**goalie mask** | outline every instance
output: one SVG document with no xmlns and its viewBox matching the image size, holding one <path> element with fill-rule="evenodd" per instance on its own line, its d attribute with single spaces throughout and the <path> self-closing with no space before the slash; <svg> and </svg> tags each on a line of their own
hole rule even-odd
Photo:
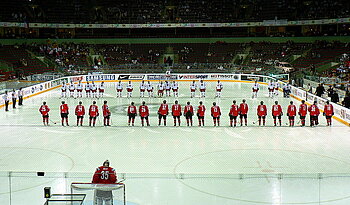
<svg viewBox="0 0 350 205">
<path fill-rule="evenodd" d="M 103 166 L 108 167 L 109 167 L 109 163 L 110 164 L 108 160 L 106 160 L 105 162 L 104 160 Z"/>
</svg>

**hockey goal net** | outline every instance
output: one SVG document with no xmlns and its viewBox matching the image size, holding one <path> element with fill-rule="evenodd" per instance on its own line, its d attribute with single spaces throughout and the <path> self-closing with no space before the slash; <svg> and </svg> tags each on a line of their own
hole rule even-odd
<svg viewBox="0 0 350 205">
<path fill-rule="evenodd" d="M 81 183 L 73 182 L 75 183 L 71 183 L 71 194 L 86 194 L 84 204 L 88 205 L 92 204 L 91 205 L 95 204 L 94 201 L 98 201 L 97 205 L 98 204 L 103 204 L 102 200 L 103 201 L 113 201 L 112 205 L 126 205 L 125 187 L 125 183 L 107 184 L 103 184 L 85 183 Z"/>
</svg>

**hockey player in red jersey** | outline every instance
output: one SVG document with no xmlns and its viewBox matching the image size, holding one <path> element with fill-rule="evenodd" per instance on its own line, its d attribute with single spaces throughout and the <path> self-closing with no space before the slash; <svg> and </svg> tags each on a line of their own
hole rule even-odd
<svg viewBox="0 0 350 205">
<path fill-rule="evenodd" d="M 111 113 L 107 104 L 107 101 L 104 101 L 104 103 L 102 107 L 103 114 L 104 120 L 104 126 L 110 126 L 110 119 Z"/>
<path fill-rule="evenodd" d="M 248 109 L 249 109 L 245 99 L 243 99 L 241 104 L 240 105 L 239 109 L 240 115 L 240 122 L 242 127 L 243 123 L 243 117 L 245 120 L 245 126 L 247 126 L 247 117 Z"/>
<path fill-rule="evenodd" d="M 204 126 L 204 122 L 205 110 L 206 110 L 205 106 L 204 106 L 202 101 L 199 102 L 200 106 L 199 104 L 197 111 L 197 115 L 199 122 L 199 126 Z"/>
<path fill-rule="evenodd" d="M 64 126 L 64 118 L 66 122 L 67 127 L 68 125 L 69 127 L 68 118 L 69 110 L 68 105 L 64 102 L 66 101 L 62 101 L 60 107 L 61 118 L 62 126 Z"/>
<path fill-rule="evenodd" d="M 141 123 L 143 127 L 144 125 L 144 119 L 146 120 L 147 126 L 150 126 L 148 116 L 149 118 L 149 110 L 147 105 L 145 105 L 145 101 L 143 101 L 141 106 L 139 107 L 139 111 L 141 119 Z"/>
<path fill-rule="evenodd" d="M 300 105 L 298 115 L 299 113 L 301 124 L 301 126 L 305 126 L 305 120 L 307 113 L 308 109 L 307 105 L 306 105 L 304 100 L 300 101 L 303 103 Z"/>
<path fill-rule="evenodd" d="M 272 114 L 274 121 L 274 126 L 278 125 L 277 124 L 277 117 L 279 120 L 279 124 L 281 127 L 282 123 L 281 118 L 283 114 L 282 108 L 281 107 L 278 103 L 278 101 L 275 101 L 275 105 L 272 106 Z"/>
<path fill-rule="evenodd" d="M 239 116 L 239 107 L 236 103 L 236 100 L 233 100 L 233 104 L 231 106 L 229 114 L 230 118 L 230 124 L 231 128 L 233 126 L 233 122 L 234 122 L 234 126 L 236 127 L 237 119 L 238 114 Z"/>
<path fill-rule="evenodd" d="M 318 121 L 318 117 L 320 113 L 319 108 L 317 106 L 317 101 L 314 101 L 314 105 L 313 103 L 308 109 L 310 116 L 310 126 L 312 127 L 319 124 Z"/>
<path fill-rule="evenodd" d="M 187 104 L 184 109 L 184 116 L 186 117 L 187 125 L 188 127 L 191 123 L 191 127 L 193 124 L 192 117 L 194 114 L 193 106 L 189 104 L 191 103 L 189 102 L 187 102 Z"/>
<path fill-rule="evenodd" d="M 263 121 L 263 126 L 265 126 L 267 113 L 267 108 L 263 101 L 261 101 L 257 108 L 257 112 L 259 124 L 260 127 L 261 125 L 261 118 Z"/>
<path fill-rule="evenodd" d="M 180 126 L 180 116 L 182 115 L 181 110 L 181 105 L 179 105 L 177 100 L 176 100 L 174 105 L 172 105 L 172 115 L 174 119 L 174 126 L 176 126 L 176 118 L 178 121 L 178 126 Z"/>
<path fill-rule="evenodd" d="M 333 106 L 329 101 L 327 101 L 325 106 L 324 107 L 324 111 L 323 115 L 326 117 L 327 122 L 327 126 L 331 126 L 332 122 L 332 116 L 334 115 L 334 111 Z"/>
<path fill-rule="evenodd" d="M 90 115 L 89 122 L 89 126 L 93 125 L 94 127 L 96 123 L 96 119 L 99 115 L 98 105 L 97 107 L 96 102 L 96 100 L 95 102 L 94 100 L 92 105 L 90 105 L 89 112 L 89 117 Z"/>
<path fill-rule="evenodd" d="M 103 166 L 98 167 L 95 172 L 93 176 L 92 183 L 101 184 L 113 184 L 117 182 L 117 177 L 115 169 L 109 166 L 109 162 L 107 159 L 103 164 Z M 95 190 L 94 203 L 96 205 L 102 205 L 104 201 L 106 205 L 112 205 L 113 203 L 113 198 L 112 191 L 109 191 Z"/>
<path fill-rule="evenodd" d="M 49 123 L 49 113 L 50 109 L 46 104 L 46 102 L 43 102 L 43 106 L 42 104 L 40 108 L 39 107 L 39 111 L 42 115 L 44 127 L 46 124 L 48 127 Z"/>
<path fill-rule="evenodd" d="M 85 114 L 85 107 L 83 106 L 81 101 L 80 100 L 79 105 L 77 105 L 75 110 L 75 114 L 77 117 L 77 126 L 79 126 L 79 123 L 81 127 L 83 123 L 83 119 Z"/>
<path fill-rule="evenodd" d="M 137 113 L 137 109 L 135 105 L 134 106 L 134 102 L 131 102 L 131 104 L 128 108 L 128 125 L 129 127 L 131 122 L 132 126 L 134 126 L 135 116 L 136 118 Z"/>
<path fill-rule="evenodd" d="M 289 126 L 294 126 L 294 124 L 296 113 L 297 108 L 296 107 L 293 103 L 293 101 L 290 101 L 290 104 L 287 109 L 287 115 L 289 119 Z"/>
<path fill-rule="evenodd" d="M 164 122 L 164 126 L 166 126 L 166 117 L 169 113 L 169 109 L 167 103 L 166 105 L 166 100 L 164 100 L 162 104 L 160 106 L 158 110 L 158 117 L 159 121 L 158 126 L 162 125 L 161 124 L 161 120 L 163 117 Z"/>
<path fill-rule="evenodd" d="M 213 119 L 214 125 L 215 127 L 216 125 L 220 126 L 220 121 L 221 111 L 219 106 L 215 104 L 217 103 L 215 102 L 213 102 L 213 106 L 211 108 L 211 115 Z"/>
</svg>

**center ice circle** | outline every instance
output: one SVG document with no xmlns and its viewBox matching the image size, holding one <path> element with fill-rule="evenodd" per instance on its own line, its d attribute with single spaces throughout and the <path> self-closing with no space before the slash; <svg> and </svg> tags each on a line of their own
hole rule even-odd
<svg viewBox="0 0 350 205">
<path fill-rule="evenodd" d="M 320 173 L 326 173 L 329 175 L 340 173 L 347 173 L 350 168 L 350 163 L 329 156 L 313 153 L 276 149 L 234 149 L 228 150 L 215 151 L 201 154 L 190 157 L 179 162 L 174 169 L 174 173 L 178 180 L 186 186 L 192 189 L 202 193 L 225 199 L 264 204 L 273 204 L 279 200 L 279 193 L 283 193 L 283 204 L 307 204 L 318 203 L 318 191 L 319 181 Z M 330 202 L 350 198 L 350 188 L 345 188 L 340 192 L 334 192 L 332 184 L 337 185 L 337 177 L 322 181 L 329 184 L 322 187 L 322 192 L 327 193 L 327 191 L 333 193 L 321 196 L 321 202 Z M 289 183 L 296 187 L 292 190 L 285 188 L 279 185 Z M 317 197 L 305 197 L 305 194 L 313 195 L 317 195 Z M 341 179 L 347 181 L 342 183 L 350 181 L 350 177 Z"/>
</svg>

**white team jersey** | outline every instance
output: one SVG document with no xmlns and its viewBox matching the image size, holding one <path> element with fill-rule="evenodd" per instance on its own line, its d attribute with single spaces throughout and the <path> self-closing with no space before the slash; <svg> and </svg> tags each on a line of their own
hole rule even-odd
<svg viewBox="0 0 350 205">
<path fill-rule="evenodd" d="M 206 89 L 206 84 L 204 82 L 200 84 L 200 89 Z"/>
<path fill-rule="evenodd" d="M 68 88 L 67 87 L 64 83 L 61 88 L 62 91 L 64 91 Z"/>
<path fill-rule="evenodd" d="M 130 83 L 131 84 L 127 84 L 126 88 L 129 89 L 133 89 L 133 85 Z"/>
<path fill-rule="evenodd" d="M 153 87 L 151 83 L 147 84 L 147 90 L 153 90 Z"/>
<path fill-rule="evenodd" d="M 105 90 L 104 89 L 104 84 L 100 84 L 99 89 Z"/>
<path fill-rule="evenodd" d="M 216 86 L 216 89 L 220 89 L 220 91 L 223 87 L 222 83 L 218 83 Z"/>
<path fill-rule="evenodd" d="M 175 81 L 172 85 L 172 89 L 178 89 L 178 83 L 176 82 Z"/>
<path fill-rule="evenodd" d="M 69 90 L 75 90 L 75 88 L 74 84 L 72 84 L 69 86 Z"/>
<path fill-rule="evenodd" d="M 255 90 L 258 90 L 259 88 L 259 84 L 254 84 L 252 88 Z"/>
<path fill-rule="evenodd" d="M 77 90 L 81 90 L 82 88 L 82 84 L 79 83 L 77 86 Z"/>
<path fill-rule="evenodd" d="M 164 84 L 159 84 L 158 86 L 158 90 L 164 90 L 165 87 Z"/>
<path fill-rule="evenodd" d="M 85 90 L 90 90 L 91 88 L 90 84 L 86 84 L 85 86 Z"/>
<path fill-rule="evenodd" d="M 272 82 L 270 82 L 268 86 L 268 89 L 273 89 L 274 87 L 274 83 Z"/>
<path fill-rule="evenodd" d="M 94 91 L 97 90 L 97 86 L 94 84 L 92 84 L 90 88 L 90 89 Z"/>
<path fill-rule="evenodd" d="M 191 85 L 190 83 L 190 88 L 191 90 L 195 90 L 197 87 L 198 86 L 194 83 L 192 83 Z"/>
<path fill-rule="evenodd" d="M 121 83 L 117 83 L 117 84 L 116 88 L 120 90 L 121 89 L 123 89 L 123 84 Z"/>
<path fill-rule="evenodd" d="M 141 83 L 140 86 L 140 90 L 145 90 L 146 86 L 144 83 Z"/>
<path fill-rule="evenodd" d="M 275 83 L 274 87 L 276 88 L 274 89 L 278 89 L 280 87 L 279 84 L 280 83 Z"/>
<path fill-rule="evenodd" d="M 171 86 L 170 83 L 166 82 L 168 83 L 165 83 L 165 89 L 168 90 L 169 90 Z"/>
</svg>

